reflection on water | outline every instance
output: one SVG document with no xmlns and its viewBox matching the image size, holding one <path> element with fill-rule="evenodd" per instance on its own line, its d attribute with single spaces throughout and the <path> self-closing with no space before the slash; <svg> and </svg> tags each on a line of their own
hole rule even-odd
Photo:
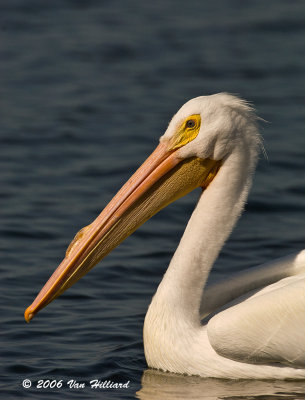
<svg viewBox="0 0 305 400">
<path fill-rule="evenodd" d="M 68 244 L 79 229 L 92 221 L 124 182 L 153 149 L 171 117 L 184 102 L 192 97 L 224 91 L 239 94 L 254 104 L 260 116 L 271 123 L 261 125 L 269 161 L 260 161 L 246 210 L 212 271 L 211 281 L 304 248 L 305 192 L 304 178 L 305 120 L 305 1 L 295 0 L 243 1 L 235 0 L 203 1 L 185 0 L 124 1 L 78 0 L 0 0 L 1 23 L 0 68 L 1 91 L 0 106 L 0 164 L 1 238 L 0 249 L 3 261 L 0 266 L 1 341 L 0 390 L 4 399 L 97 399 L 97 392 L 52 389 L 41 392 L 21 387 L 22 379 L 90 380 L 99 378 L 122 382 L 130 380 L 131 388 L 123 393 L 110 391 L 99 394 L 103 400 L 131 399 L 139 388 L 145 364 L 142 334 L 143 321 L 149 302 L 163 276 L 199 194 L 191 194 L 154 217 L 76 285 L 53 303 L 30 324 L 24 322 L 23 313 L 60 261 Z M 305 392 L 300 382 L 233 382 L 199 379 L 147 371 L 143 377 L 143 387 L 137 395 L 141 398 L 214 398 L 279 395 Z"/>
<path fill-rule="evenodd" d="M 142 400 L 148 400 L 165 399 L 169 400 L 184 399 L 203 399 L 207 400 L 228 399 L 305 399 L 305 382 L 293 381 L 267 381 L 239 380 L 235 381 L 216 379 L 205 379 L 194 376 L 187 376 L 163 372 L 149 369 L 144 371 L 142 378 L 142 386 L 141 390 L 137 392 L 136 397 Z"/>
</svg>

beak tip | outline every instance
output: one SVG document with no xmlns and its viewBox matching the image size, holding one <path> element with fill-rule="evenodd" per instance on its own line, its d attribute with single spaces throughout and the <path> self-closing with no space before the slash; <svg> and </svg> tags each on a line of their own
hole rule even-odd
<svg viewBox="0 0 305 400">
<path fill-rule="evenodd" d="M 24 316 L 26 322 L 29 323 L 34 316 L 34 314 L 31 308 L 32 307 L 28 307 L 25 311 Z"/>
</svg>

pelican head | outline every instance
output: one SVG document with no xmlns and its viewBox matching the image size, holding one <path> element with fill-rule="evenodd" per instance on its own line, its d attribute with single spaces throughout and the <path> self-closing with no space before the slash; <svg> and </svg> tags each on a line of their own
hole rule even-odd
<svg viewBox="0 0 305 400">
<path fill-rule="evenodd" d="M 222 93 L 214 95 L 198 97 L 189 101 L 175 114 L 155 151 L 150 156 L 134 174 L 93 222 L 78 233 L 68 248 L 64 259 L 42 289 L 34 301 L 25 312 L 25 318 L 28 323 L 36 313 L 56 298 L 83 276 L 104 257 L 147 220 L 164 207 L 198 187 L 207 188 L 224 164 L 227 157 L 234 153 L 235 148 L 248 154 L 251 160 L 255 157 L 259 137 L 256 125 L 255 115 L 247 103 L 232 95 Z"/>
<path fill-rule="evenodd" d="M 224 160 L 227 155 L 231 154 L 235 146 L 242 146 L 256 149 L 255 145 L 260 141 L 256 123 L 257 118 L 251 107 L 248 103 L 235 96 L 225 93 L 221 93 L 210 96 L 202 96 L 192 99 L 183 105 L 180 109 L 173 117 L 164 135 L 160 138 L 160 142 L 172 142 L 179 132 L 180 134 L 179 138 L 183 137 L 180 130 L 183 123 L 193 118 L 198 119 L 200 125 L 196 135 L 190 136 L 190 141 L 182 140 L 180 148 L 177 153 L 183 160 L 192 157 L 197 157 L 203 159 L 210 158 L 214 160 Z"/>
</svg>

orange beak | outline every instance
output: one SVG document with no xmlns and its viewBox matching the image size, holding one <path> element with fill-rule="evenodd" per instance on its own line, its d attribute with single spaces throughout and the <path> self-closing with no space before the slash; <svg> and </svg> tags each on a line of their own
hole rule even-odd
<svg viewBox="0 0 305 400">
<path fill-rule="evenodd" d="M 51 276 L 34 301 L 25 311 L 25 319 L 28 323 L 34 316 L 39 311 L 60 295 L 82 277 L 110 252 L 141 225 L 164 207 L 199 186 L 206 187 L 216 174 L 221 162 L 208 159 L 204 160 L 195 157 L 183 160 L 178 155 L 178 150 L 171 150 L 168 142 L 161 142 L 150 156 L 120 190 L 101 213 L 91 224 L 79 231 L 67 250 L 65 258 Z"/>
</svg>

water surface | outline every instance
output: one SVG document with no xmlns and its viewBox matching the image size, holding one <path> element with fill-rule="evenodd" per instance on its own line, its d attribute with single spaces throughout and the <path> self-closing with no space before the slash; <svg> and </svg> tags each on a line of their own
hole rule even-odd
<svg viewBox="0 0 305 400">
<path fill-rule="evenodd" d="M 260 124 L 269 160 L 261 158 L 252 191 L 244 214 L 213 270 L 211 280 L 301 249 L 304 245 L 305 93 L 305 4 L 301 1 L 227 1 L 210 2 L 157 0 L 152 2 L 130 1 L 67 0 L 47 2 L 39 0 L 2 0 L 0 5 L 1 53 L 0 71 L 1 89 L 0 111 L 1 131 L 1 278 L 1 391 L 5 398 L 53 399 L 55 395 L 65 399 L 81 398 L 132 399 L 137 391 L 138 398 L 188 398 L 222 398 L 280 398 L 302 398 L 303 384 L 297 382 L 235 383 L 167 375 L 146 371 L 142 340 L 142 326 L 147 307 L 164 273 L 199 194 L 191 194 L 154 217 L 62 297 L 49 306 L 27 326 L 22 314 L 61 259 L 68 244 L 76 232 L 95 218 L 117 190 L 157 144 L 158 137 L 164 132 L 172 114 L 187 100 L 195 96 L 225 91 L 238 94 L 255 104 L 260 116 L 268 122 Z M 39 379 L 87 382 L 86 389 L 39 389 L 35 387 Z M 87 383 L 93 379 L 130 382 L 129 390 L 92 390 Z M 32 379 L 33 385 L 29 390 L 22 387 L 23 379 Z"/>
</svg>

